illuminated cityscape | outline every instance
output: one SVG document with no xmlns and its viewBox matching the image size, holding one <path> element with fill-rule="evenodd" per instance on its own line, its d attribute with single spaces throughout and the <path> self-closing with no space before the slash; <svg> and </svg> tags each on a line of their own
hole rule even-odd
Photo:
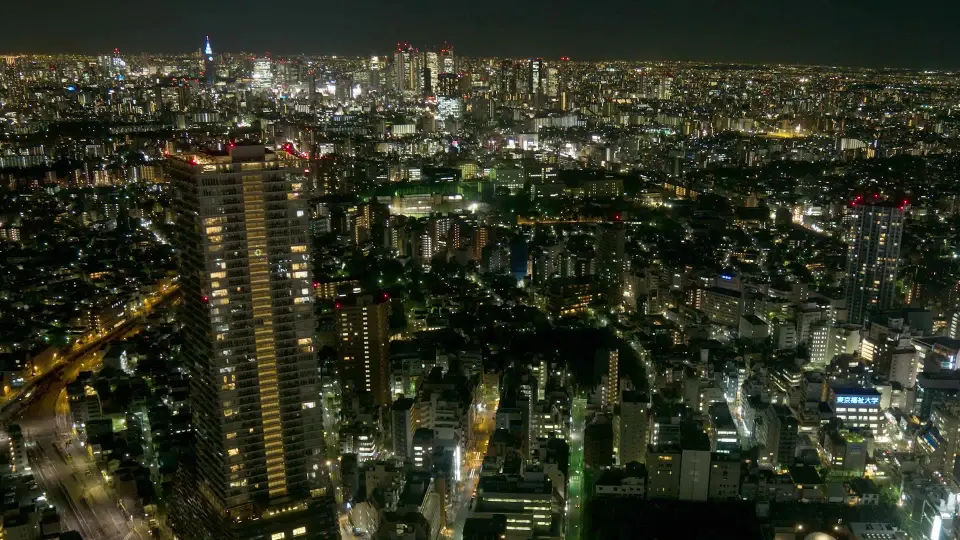
<svg viewBox="0 0 960 540">
<path fill-rule="evenodd" d="M 364 56 L 228 51 L 214 32 L 194 36 L 183 53 L 0 54 L 0 485 L 4 494 L 0 539 L 487 540 L 674 538 L 947 540 L 960 537 L 960 158 L 960 75 L 952 71 L 669 61 L 589 61 L 532 50 L 524 57 L 479 57 L 456 40 L 375 42 Z"/>
</svg>

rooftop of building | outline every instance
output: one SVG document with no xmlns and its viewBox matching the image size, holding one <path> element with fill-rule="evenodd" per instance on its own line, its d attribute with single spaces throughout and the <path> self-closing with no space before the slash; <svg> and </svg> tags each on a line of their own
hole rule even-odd
<svg viewBox="0 0 960 540">
<path fill-rule="evenodd" d="M 230 143 L 230 145 L 222 148 L 206 148 L 183 153 L 170 154 L 166 155 L 167 159 L 182 166 L 198 167 L 205 172 L 219 170 L 217 166 L 250 163 L 267 163 L 282 167 L 301 167 L 304 159 L 285 150 L 278 152 L 262 144 L 242 143 Z"/>
<path fill-rule="evenodd" d="M 872 396 L 881 396 L 880 392 L 873 388 L 865 388 L 860 386 L 845 384 L 841 384 L 836 386 L 831 386 L 831 390 L 837 395 Z"/>
<path fill-rule="evenodd" d="M 913 342 L 917 344 L 933 348 L 933 347 L 938 346 L 942 347 L 951 351 L 960 351 L 960 340 L 955 339 L 945 336 L 929 336 L 925 337 L 919 337 L 913 338 Z"/>
<path fill-rule="evenodd" d="M 736 298 L 741 298 L 743 293 L 730 289 L 719 287 L 712 286 L 704 288 L 704 291 L 725 296 Z"/>
<path fill-rule="evenodd" d="M 922 382 L 947 382 L 960 383 L 960 370 L 949 370 L 945 371 L 940 371 L 936 372 L 930 371 L 924 371 L 918 374 L 917 378 L 918 384 Z"/>
<path fill-rule="evenodd" d="M 508 493 L 515 494 L 548 495 L 552 494 L 552 486 L 550 481 L 546 476 L 536 475 L 536 478 L 530 479 L 515 475 L 492 475 L 494 476 L 481 477 L 478 483 L 478 493 Z"/>
<path fill-rule="evenodd" d="M 338 309 L 369 306 L 389 303 L 390 297 L 388 293 L 384 292 L 380 292 L 373 294 L 351 294 L 338 299 L 335 306 Z"/>
<path fill-rule="evenodd" d="M 583 536 L 594 538 L 708 538 L 716 540 L 760 540 L 763 535 L 753 507 L 747 503 L 673 501 L 669 500 L 643 501 L 629 497 L 610 497 L 601 504 L 589 506 L 590 519 L 585 521 L 590 529 Z"/>
<path fill-rule="evenodd" d="M 620 485 L 626 479 L 632 478 L 639 479 L 643 479 L 647 477 L 647 471 L 645 465 L 637 462 L 631 462 L 620 468 L 615 467 L 601 470 L 595 481 L 595 485 Z"/>
</svg>

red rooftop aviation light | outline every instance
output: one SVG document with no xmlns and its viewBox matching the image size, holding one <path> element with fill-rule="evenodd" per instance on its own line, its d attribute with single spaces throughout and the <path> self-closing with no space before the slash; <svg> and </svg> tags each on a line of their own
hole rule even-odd
<svg viewBox="0 0 960 540">
<path fill-rule="evenodd" d="M 339 309 L 343 306 L 340 305 L 342 304 L 338 302 L 336 303 L 335 304 L 335 309 Z"/>
<path fill-rule="evenodd" d="M 206 304 L 207 303 L 209 302 L 209 297 L 205 295 L 203 296 L 202 297 L 202 302 Z"/>
</svg>

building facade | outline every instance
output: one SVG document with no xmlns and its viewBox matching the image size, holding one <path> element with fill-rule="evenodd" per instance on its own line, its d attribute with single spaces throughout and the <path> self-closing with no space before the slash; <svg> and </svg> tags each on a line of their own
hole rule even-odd
<svg viewBox="0 0 960 540">
<path fill-rule="evenodd" d="M 190 373 L 196 464 L 187 481 L 188 500 L 178 507 L 185 509 L 183 537 L 245 536 L 248 526 L 261 531 L 280 526 L 277 532 L 314 538 L 306 509 L 316 502 L 310 497 L 313 467 L 323 454 L 323 408 L 315 406 L 319 396 L 318 367 L 313 341 L 315 329 L 306 201 L 300 198 L 302 164 L 258 145 L 232 147 L 226 152 L 211 151 L 176 156 L 167 163 L 177 196 L 177 241 L 181 258 L 181 287 L 184 299 L 184 358 Z M 304 520 L 296 519 L 296 510 L 280 512 L 280 508 L 303 510 Z M 212 530 L 188 525 L 198 521 Z"/>
<path fill-rule="evenodd" d="M 904 218 L 904 207 L 891 204 L 859 204 L 855 202 L 849 217 L 849 227 L 847 235 L 848 250 L 846 272 L 845 293 L 850 322 L 861 324 L 870 312 L 892 308 L 895 294 Z"/>
</svg>

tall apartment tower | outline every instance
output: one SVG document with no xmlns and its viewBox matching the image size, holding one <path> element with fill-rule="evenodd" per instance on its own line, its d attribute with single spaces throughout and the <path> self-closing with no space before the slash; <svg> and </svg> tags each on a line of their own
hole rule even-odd
<svg viewBox="0 0 960 540">
<path fill-rule="evenodd" d="M 377 405 L 388 405 L 392 402 L 389 387 L 389 335 L 390 301 L 386 293 L 375 295 L 357 295 L 345 298 L 336 304 L 336 329 L 338 338 L 339 368 L 341 386 L 345 392 L 361 393 L 366 392 L 372 394 Z"/>
<path fill-rule="evenodd" d="M 617 301 L 621 300 L 624 278 L 624 272 L 626 265 L 626 227 L 622 222 L 601 228 L 597 238 L 598 275 L 600 283 L 605 290 L 609 294 Z"/>
<path fill-rule="evenodd" d="M 595 358 L 601 369 L 605 366 L 606 383 L 602 391 L 602 405 L 604 409 L 610 412 L 614 411 L 620 400 L 619 389 L 619 352 L 615 349 L 608 350 L 604 349 L 596 352 Z"/>
<path fill-rule="evenodd" d="M 899 205 L 884 203 L 866 204 L 855 200 L 849 219 L 847 235 L 848 248 L 845 293 L 850 323 L 862 324 L 870 312 L 891 308 L 894 301 L 904 219 L 904 207 Z"/>
<path fill-rule="evenodd" d="M 183 294 L 184 356 L 190 374 L 196 465 L 182 482 L 183 496 L 177 507 L 180 537 L 191 538 L 324 537 L 316 521 L 322 490 L 316 489 L 314 467 L 323 457 L 322 407 L 316 406 L 319 399 L 318 365 L 313 342 L 315 327 L 309 247 L 307 201 L 301 197 L 303 162 L 259 145 L 231 146 L 227 152 L 201 152 L 173 157 L 167 163 L 176 191 L 178 247 L 181 259 L 181 289 Z"/>
<path fill-rule="evenodd" d="M 635 391 L 625 391 L 623 395 L 619 416 L 619 429 L 618 462 L 621 467 L 632 462 L 644 463 L 646 456 L 650 405 L 647 397 Z"/>
</svg>

